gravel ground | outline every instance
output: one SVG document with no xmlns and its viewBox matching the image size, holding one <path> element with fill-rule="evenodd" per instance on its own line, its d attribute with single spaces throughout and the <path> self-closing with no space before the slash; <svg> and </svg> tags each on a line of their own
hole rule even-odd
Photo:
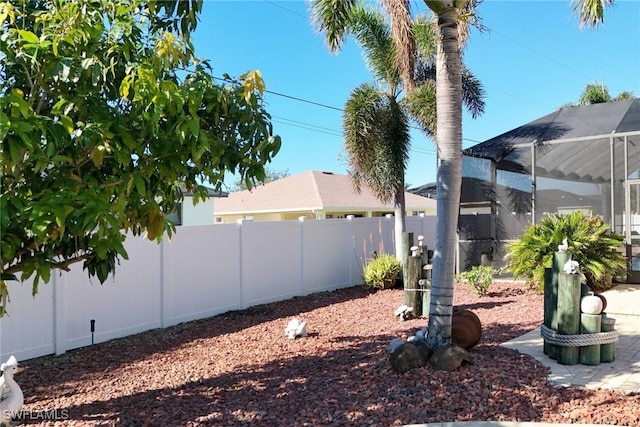
<svg viewBox="0 0 640 427">
<path fill-rule="evenodd" d="M 447 421 L 523 421 L 616 424 L 622 426 L 640 426 L 640 396 L 611 391 L 556 387 L 546 382 L 547 369 L 530 357 L 498 345 L 538 326 L 543 319 L 542 296 L 524 289 L 519 283 L 493 283 L 488 296 L 478 298 L 466 285 L 456 285 L 454 305 L 474 311 L 483 324 L 483 340 L 471 351 L 475 365 L 464 365 L 454 372 L 436 371 L 429 366 L 398 376 L 392 370 L 384 348 L 395 336 L 405 339 L 427 324 L 426 317 L 400 322 L 392 314 L 403 301 L 402 289 L 371 292 L 355 287 L 254 307 L 71 351 L 59 357 L 49 356 L 24 362 L 28 369 L 16 376 L 25 396 L 25 424 L 47 426 L 360 426 L 367 425 L 384 426 Z M 287 340 L 283 331 L 293 316 L 307 321 L 309 337 Z M 45 420 L 55 416 L 57 421 Z"/>
</svg>

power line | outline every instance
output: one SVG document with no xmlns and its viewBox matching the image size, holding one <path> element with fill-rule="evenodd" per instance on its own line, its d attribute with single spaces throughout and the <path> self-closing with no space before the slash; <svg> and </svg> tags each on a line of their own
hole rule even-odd
<svg viewBox="0 0 640 427">
<path fill-rule="evenodd" d="M 576 74 L 591 80 L 593 78 L 581 72 L 570 67 L 528 46 L 512 38 L 494 30 L 491 31 L 495 33 L 510 41 L 515 44 L 516 44 L 532 52 L 541 57 L 562 67 Z"/>
<path fill-rule="evenodd" d="M 279 8 L 287 11 L 297 16 L 304 18 L 305 20 L 309 18 L 308 17 L 297 12 L 287 8 L 283 6 L 272 1 L 267 0 L 263 0 L 263 1 Z"/>
<path fill-rule="evenodd" d="M 335 136 L 342 136 L 342 132 L 338 130 L 295 120 L 273 115 L 272 117 L 280 120 L 284 120 L 285 122 L 274 120 L 274 122 L 304 129 L 310 130 Z M 297 101 L 307 103 L 321 107 L 342 112 L 345 110 L 340 108 L 302 98 L 268 90 L 265 90 L 265 92 Z M 238 84 L 238 82 L 233 80 L 213 76 L 214 79 L 228 82 L 234 84 Z M 463 137 L 462 140 L 476 143 L 480 143 L 482 141 L 479 141 Z M 408 126 L 412 129 L 422 131 L 421 129 L 415 126 Z M 435 154 L 433 153 L 423 153 L 426 154 Z"/>
<path fill-rule="evenodd" d="M 345 111 L 341 108 L 335 107 L 325 104 L 293 96 L 280 93 L 268 90 L 265 90 L 266 93 L 268 93 L 279 96 L 291 99 L 298 101 L 307 103 L 311 104 L 325 108 L 334 110 L 342 112 Z"/>
</svg>

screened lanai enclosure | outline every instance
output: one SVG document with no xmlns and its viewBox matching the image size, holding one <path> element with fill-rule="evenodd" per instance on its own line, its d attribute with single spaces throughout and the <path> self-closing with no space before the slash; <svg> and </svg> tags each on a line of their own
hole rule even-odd
<svg viewBox="0 0 640 427">
<path fill-rule="evenodd" d="M 459 225 L 460 250 L 458 268 L 465 271 L 472 266 L 490 262 L 497 268 L 501 267 L 505 243 L 520 237 L 526 227 L 550 213 L 568 213 L 578 210 L 599 216 L 625 237 L 625 246 L 619 249 L 627 255 L 628 265 L 627 282 L 640 283 L 640 99 L 564 108 L 465 150 L 463 158 L 463 177 Z"/>
</svg>

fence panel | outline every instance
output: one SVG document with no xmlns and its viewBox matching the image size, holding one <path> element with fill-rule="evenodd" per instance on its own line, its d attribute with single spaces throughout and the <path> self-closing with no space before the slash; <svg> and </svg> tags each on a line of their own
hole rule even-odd
<svg viewBox="0 0 640 427">
<path fill-rule="evenodd" d="M 435 243 L 436 217 L 432 216 L 419 217 L 418 216 L 411 216 L 406 218 L 406 222 L 407 232 L 414 232 L 414 243 L 418 245 L 418 236 L 423 235 L 424 239 L 423 243 L 427 245 L 428 249 L 434 250 Z"/>
<path fill-rule="evenodd" d="M 52 281 L 47 284 L 40 283 L 39 292 L 36 297 L 32 297 L 32 280 L 21 283 L 9 282 L 8 286 L 10 298 L 10 302 L 8 306 L 8 313 L 0 321 L 0 361 L 5 362 L 12 353 L 19 361 L 54 353 L 55 349 L 54 326 L 54 297 L 53 293 L 57 274 L 52 274 Z"/>
<path fill-rule="evenodd" d="M 301 226 L 299 221 L 276 221 L 274 222 L 246 222 L 242 224 L 242 294 L 243 308 L 259 304 L 287 299 L 302 294 L 302 269 Z"/>
<path fill-rule="evenodd" d="M 63 330 L 57 330 L 56 353 L 60 354 L 67 350 L 90 345 L 92 338 L 90 321 L 95 320 L 94 342 L 97 343 L 141 332 L 161 326 L 160 308 L 161 258 L 161 248 L 156 242 L 130 236 L 126 241 L 126 248 L 130 260 L 124 260 L 117 266 L 115 275 L 111 276 L 101 285 L 97 278 L 89 278 L 80 263 L 72 266 L 71 271 L 60 276 L 55 284 L 56 299 L 60 298 L 63 306 L 57 306 L 56 315 L 62 323 L 57 326 Z"/>
<path fill-rule="evenodd" d="M 5 360 L 12 354 L 23 360 L 53 353 L 60 354 L 71 349 L 129 335 L 147 330 L 220 314 L 232 310 L 361 283 L 362 267 L 374 252 L 394 253 L 394 218 L 370 218 L 267 222 L 181 227 L 171 240 L 165 239 L 160 245 L 140 237 L 130 237 L 124 242 L 130 258 L 121 262 L 114 276 L 101 285 L 95 278 L 89 279 L 79 263 L 60 275 L 55 271 L 50 284 L 41 284 L 37 298 L 31 298 L 31 282 L 9 284 L 10 297 L 9 314 L 0 320 L 0 359 Z M 435 217 L 407 217 L 407 230 L 423 235 L 432 249 L 435 230 Z M 95 320 L 95 334 L 91 335 L 90 320 Z"/>
<path fill-rule="evenodd" d="M 352 221 L 344 219 L 332 219 L 321 221 L 303 221 L 302 236 L 303 268 L 303 294 L 309 294 L 317 292 L 328 291 L 356 284 L 350 280 L 350 271 L 356 264 L 353 253 L 352 234 Z"/>
<path fill-rule="evenodd" d="M 221 224 L 212 226 L 197 226 L 181 227 L 171 240 L 162 242 L 162 273 L 160 279 L 162 283 L 162 307 L 163 327 L 171 326 L 179 323 L 212 316 L 228 311 L 241 308 L 241 287 L 240 226 L 236 224 Z"/>
</svg>

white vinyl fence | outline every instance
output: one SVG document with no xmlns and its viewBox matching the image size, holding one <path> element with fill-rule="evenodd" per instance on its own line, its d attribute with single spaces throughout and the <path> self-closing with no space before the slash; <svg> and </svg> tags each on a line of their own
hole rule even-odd
<svg viewBox="0 0 640 427">
<path fill-rule="evenodd" d="M 53 272 L 51 283 L 39 285 L 39 293 L 32 298 L 32 283 L 9 282 L 10 301 L 7 315 L 0 319 L 0 360 L 5 361 L 12 353 L 19 361 L 51 354 L 61 354 L 68 350 L 105 341 L 157 328 L 162 328 L 247 307 L 360 284 L 363 264 L 373 251 L 394 253 L 393 218 L 370 218 L 242 223 L 179 227 L 171 241 L 165 240 L 158 244 L 139 237 L 129 237 L 125 243 L 130 260 L 122 260 L 115 275 L 102 284 L 95 278 L 90 279 L 79 263 L 73 266 L 70 272 Z M 424 235 L 427 246 L 433 248 L 436 217 L 407 217 L 407 230 L 416 236 Z M 91 334 L 91 320 L 95 321 L 95 332 Z"/>
</svg>

